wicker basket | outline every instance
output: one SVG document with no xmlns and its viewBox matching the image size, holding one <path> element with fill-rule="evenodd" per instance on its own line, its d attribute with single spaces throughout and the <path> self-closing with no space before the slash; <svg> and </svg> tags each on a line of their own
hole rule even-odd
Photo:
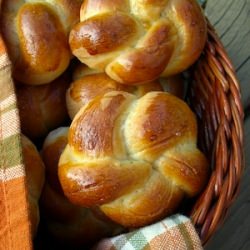
<svg viewBox="0 0 250 250">
<path fill-rule="evenodd" d="M 192 208 L 190 215 L 198 231 L 204 245 L 223 221 L 228 210 L 237 195 L 244 165 L 243 144 L 243 124 L 244 114 L 241 100 L 239 84 L 237 80 L 235 71 L 221 42 L 208 20 L 208 39 L 203 53 L 201 57 L 191 69 L 191 82 L 188 94 L 188 101 L 198 117 L 199 129 L 199 145 L 210 161 L 211 167 L 211 176 L 206 188 L 196 201 Z"/>
</svg>

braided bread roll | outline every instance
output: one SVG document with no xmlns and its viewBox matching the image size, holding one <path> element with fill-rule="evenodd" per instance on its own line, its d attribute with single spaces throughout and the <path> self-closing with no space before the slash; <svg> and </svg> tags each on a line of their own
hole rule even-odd
<svg viewBox="0 0 250 250">
<path fill-rule="evenodd" d="M 159 81 L 155 81 L 140 85 L 136 86 L 123 85 L 115 81 L 108 76 L 104 73 L 98 73 L 95 71 L 91 72 L 91 70 L 86 67 L 80 66 L 80 70 L 79 68 L 76 69 L 77 73 L 74 73 L 74 78 L 78 80 L 73 81 L 67 91 L 66 98 L 67 107 L 69 115 L 72 120 L 82 106 L 86 105 L 88 103 L 94 98 L 101 95 L 111 91 L 125 91 L 136 95 L 140 97 L 147 93 L 151 91 L 164 91 Z"/>
<path fill-rule="evenodd" d="M 13 74 L 15 79 L 23 83 L 35 85 L 49 83 L 61 75 L 68 66 L 71 58 L 71 53 L 68 44 L 68 35 L 71 27 L 79 21 L 79 17 L 81 0 L 39 0 L 35 1 L 15 0 L 4 0 L 1 12 L 1 30 L 9 51 L 9 54 L 14 65 Z"/>
<path fill-rule="evenodd" d="M 86 246 L 99 240 L 103 237 L 110 236 L 120 232 L 121 228 L 107 220 L 97 216 L 89 209 L 80 207 L 72 204 L 68 200 L 64 195 L 59 182 L 57 173 L 59 157 L 67 144 L 68 128 L 62 127 L 49 133 L 45 140 L 42 151 L 42 155 L 46 168 L 46 183 L 41 198 L 41 211 L 43 214 L 49 233 L 61 244 L 71 246 L 67 249 L 72 249 L 73 246 Z"/>
<path fill-rule="evenodd" d="M 30 138 L 35 139 L 40 138 L 45 136 L 52 130 L 60 126 L 67 120 L 68 116 L 66 105 L 66 92 L 71 80 L 69 76 L 65 73 L 60 77 L 55 80 L 49 84 L 38 86 L 32 86 L 21 84 L 17 85 L 16 88 L 17 99 L 19 110 L 21 125 L 22 132 Z"/>
<path fill-rule="evenodd" d="M 199 5 L 196 0 L 132 0 L 128 1 L 118 0 L 85 0 L 82 5 L 80 15 L 80 23 L 74 26 L 70 33 L 69 41 L 72 52 L 80 61 L 86 64 L 91 68 L 97 69 L 106 72 L 111 78 L 120 83 L 133 84 L 155 80 L 160 76 L 167 76 L 174 75 L 186 69 L 197 60 L 204 47 L 206 39 L 206 23 L 205 18 Z"/>
<path fill-rule="evenodd" d="M 68 144 L 60 157 L 58 173 L 60 182 L 66 196 L 75 204 L 88 207 L 98 206 L 112 220 L 126 227 L 139 227 L 153 222 L 173 212 L 180 203 L 184 196 L 192 197 L 200 192 L 206 183 L 208 176 L 208 164 L 203 154 L 196 147 L 197 133 L 197 126 L 195 116 L 189 108 L 183 101 L 172 95 L 164 92 L 151 92 L 140 98 L 125 92 L 109 92 L 103 96 L 98 97 L 82 108 L 75 117 L 70 127 Z"/>
<path fill-rule="evenodd" d="M 40 215 L 38 203 L 42 190 L 44 182 L 45 176 L 45 168 L 42 160 L 36 148 L 32 142 L 26 137 L 23 134 L 21 138 L 22 145 L 23 157 L 25 168 L 27 181 L 29 206 L 31 226 L 31 230 L 33 238 L 35 237 L 37 229 L 40 219 Z"/>
</svg>

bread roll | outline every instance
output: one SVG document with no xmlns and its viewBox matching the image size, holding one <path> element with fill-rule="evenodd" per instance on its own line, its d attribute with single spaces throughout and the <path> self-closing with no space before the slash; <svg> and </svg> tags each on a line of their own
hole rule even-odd
<svg viewBox="0 0 250 250">
<path fill-rule="evenodd" d="M 27 85 L 19 84 L 16 88 L 17 99 L 21 123 L 22 132 L 30 138 L 34 139 L 43 137 L 47 135 L 50 131 L 62 125 L 66 121 L 68 117 L 66 105 L 66 91 L 70 83 L 70 79 L 67 74 L 63 74 L 63 75 L 54 81 L 52 83 L 40 86 L 31 86 Z"/>
<path fill-rule="evenodd" d="M 40 215 L 38 203 L 42 190 L 44 182 L 45 174 L 45 168 L 42 160 L 36 148 L 30 140 L 26 137 L 23 134 L 21 140 L 22 143 L 23 157 L 25 168 L 28 191 L 28 196 L 30 216 L 32 236 L 35 237 L 37 229 L 40 219 Z"/>
<path fill-rule="evenodd" d="M 104 71 L 114 80 L 121 83 L 135 85 L 142 82 L 146 82 L 154 80 L 162 76 L 167 76 L 174 75 L 186 69 L 198 59 L 204 47 L 206 39 L 206 21 L 198 2 L 195 0 L 158 0 L 154 1 L 144 0 L 132 0 L 128 1 L 118 0 L 85 0 L 81 7 L 80 22 L 74 26 L 70 33 L 69 41 L 72 52 L 79 60 L 87 65 L 91 68 Z"/>
<path fill-rule="evenodd" d="M 80 108 L 85 105 L 97 96 L 99 96 L 111 91 L 124 91 L 135 94 L 136 96 L 140 97 L 151 91 L 161 91 L 165 90 L 181 98 L 184 98 L 184 92 L 185 88 L 183 79 L 181 75 L 174 76 L 167 78 L 161 78 L 157 80 L 147 83 L 135 86 L 121 84 L 115 81 L 105 74 L 89 68 L 80 63 L 74 71 L 73 76 L 74 81 L 71 83 L 70 87 L 67 92 L 66 97 L 67 107 L 69 115 L 72 120 Z"/>
<path fill-rule="evenodd" d="M 80 246 L 84 247 L 99 240 L 103 237 L 107 236 L 111 236 L 116 233 L 120 232 L 121 228 L 112 223 L 106 219 L 103 220 L 95 214 L 89 209 L 84 208 L 71 204 L 64 195 L 59 182 L 57 173 L 58 165 L 58 161 L 61 153 L 67 144 L 68 128 L 58 128 L 50 133 L 47 137 L 43 145 L 42 156 L 46 166 L 46 184 L 41 199 L 41 207 L 49 233 L 61 244 L 70 246 L 71 250 L 75 246 Z"/>
<path fill-rule="evenodd" d="M 164 91 L 159 81 L 155 81 L 148 83 L 136 86 L 123 85 L 115 81 L 108 76 L 104 73 L 98 73 L 95 71 L 90 69 L 85 66 L 80 66 L 80 68 L 77 68 L 74 74 L 75 81 L 71 83 L 66 95 L 66 100 L 69 116 L 73 119 L 76 114 L 80 109 L 83 106 L 90 102 L 94 98 L 98 96 L 103 95 L 108 92 L 113 91 L 124 91 L 132 93 L 139 97 L 151 91 Z"/>
<path fill-rule="evenodd" d="M 197 195 L 205 186 L 208 176 L 208 165 L 206 159 L 197 147 L 197 126 L 195 116 L 187 105 L 183 101 L 172 95 L 164 92 L 150 92 L 140 98 L 128 93 L 114 91 L 94 99 L 80 110 L 71 124 L 69 132 L 68 143 L 60 158 L 58 172 L 61 185 L 65 194 L 72 203 L 82 206 L 90 207 L 97 206 L 112 220 L 126 227 L 136 228 L 152 223 L 172 213 L 177 208 L 184 196 L 191 197 Z"/>
<path fill-rule="evenodd" d="M 8 49 L 10 57 L 14 66 L 13 73 L 15 79 L 23 83 L 34 85 L 50 83 L 62 74 L 68 66 L 71 58 L 71 54 L 68 42 L 68 35 L 71 27 L 79 21 L 81 0 L 50 0 L 44 1 L 38 0 L 33 1 L 11 0 L 4 0 L 1 11 L 1 31 Z"/>
</svg>

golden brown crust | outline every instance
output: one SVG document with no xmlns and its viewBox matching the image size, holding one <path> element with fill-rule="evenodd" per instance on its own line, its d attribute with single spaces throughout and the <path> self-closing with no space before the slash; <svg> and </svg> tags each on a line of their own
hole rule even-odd
<svg viewBox="0 0 250 250">
<path fill-rule="evenodd" d="M 79 19 L 80 5 L 80 1 L 59 0 L 41 1 L 34 1 L 30 2 L 9 0 L 4 1 L 1 18 L 1 27 L 4 38 L 9 51 L 10 56 L 14 66 L 13 73 L 15 79 L 23 83 L 34 85 L 46 84 L 52 81 L 62 74 L 69 65 L 71 54 L 68 44 L 68 34 L 69 30 Z"/>
<path fill-rule="evenodd" d="M 115 81 L 109 77 L 104 73 L 97 73 L 85 67 L 80 65 L 80 67 L 77 67 L 74 78 L 78 79 L 72 82 L 67 92 L 66 96 L 67 108 L 69 114 L 72 120 L 80 108 L 86 105 L 94 98 L 105 94 L 111 91 L 124 91 L 135 94 L 136 96 L 140 97 L 151 91 L 162 91 L 163 89 L 159 81 L 155 81 L 135 86 L 121 84 Z M 166 83 L 165 86 L 172 85 L 172 90 L 175 90 L 174 84 L 174 80 L 170 83 Z"/>
<path fill-rule="evenodd" d="M 154 171 L 150 178 L 144 186 L 135 190 L 137 191 L 129 194 L 129 195 L 122 197 L 123 201 L 119 200 L 103 205 L 101 208 L 105 214 L 115 221 L 119 221 L 121 224 L 131 228 L 136 228 L 142 225 L 146 225 L 158 220 L 162 219 L 167 214 L 172 214 L 177 207 L 185 194 L 181 191 L 180 191 L 178 187 L 172 185 L 171 181 L 166 181 L 164 177 Z"/>
<path fill-rule="evenodd" d="M 125 52 L 123 53 L 106 67 L 106 73 L 112 78 L 119 82 L 134 85 L 132 84 L 138 85 L 137 84 L 142 82 L 155 80 L 159 77 L 166 67 L 171 57 L 174 46 L 173 40 L 170 40 L 169 37 L 173 36 L 171 26 L 168 24 L 162 23 L 158 23 L 153 26 L 145 37 L 140 43 L 138 47 L 134 49 L 130 49 L 127 53 Z"/>
<path fill-rule="evenodd" d="M 207 38 L 206 33 L 206 21 L 203 15 L 202 15 L 200 6 L 197 3 L 197 1 L 187 0 L 184 1 L 180 0 L 171 0 L 173 12 L 170 12 L 174 15 L 173 17 L 179 25 L 180 29 L 178 33 L 179 37 L 179 46 L 177 46 L 175 51 L 169 63 L 169 65 L 162 74 L 162 76 L 167 76 L 181 72 L 191 65 L 197 60 L 201 53 L 204 47 Z M 181 52 L 178 57 L 177 54 L 178 52 Z"/>
<path fill-rule="evenodd" d="M 129 146 L 128 150 L 134 155 L 138 155 L 146 161 L 153 161 L 160 157 L 164 152 L 175 145 L 181 144 L 184 141 L 196 143 L 197 131 L 196 120 L 194 115 L 188 106 L 177 98 L 169 94 L 165 93 L 153 92 L 155 93 L 150 93 L 141 98 L 139 102 L 134 109 L 128 116 L 126 125 L 124 130 L 124 134 L 127 139 L 127 143 Z M 138 114 L 144 114 L 139 116 Z"/>
<path fill-rule="evenodd" d="M 112 155 L 113 149 L 112 137 L 114 125 L 117 118 L 121 111 L 126 108 L 126 104 L 128 103 L 128 99 L 133 99 L 133 96 L 129 95 L 124 92 L 119 92 L 119 94 L 114 96 L 115 97 L 106 98 L 103 102 L 99 103 L 102 98 L 100 97 L 95 99 L 83 108 L 84 110 L 83 115 L 78 115 L 76 116 L 69 133 L 69 144 L 77 151 L 81 152 L 85 152 L 87 157 L 97 157 L 107 155 Z M 97 124 L 97 119 L 99 121 Z"/>
<path fill-rule="evenodd" d="M 82 47 L 85 47 L 87 53 L 91 55 L 102 54 L 118 48 L 125 43 L 135 35 L 136 31 L 136 24 L 133 19 L 128 16 L 118 12 L 113 14 L 107 13 L 102 14 L 92 18 L 85 21 L 85 25 L 77 24 L 71 32 L 70 37 L 70 43 L 76 50 Z"/>
<path fill-rule="evenodd" d="M 184 196 L 193 196 L 199 193 L 205 185 L 208 175 L 208 164 L 203 154 L 196 147 L 197 133 L 197 128 L 195 116 L 186 104 L 175 96 L 162 92 L 151 92 L 139 98 L 124 92 L 114 91 L 94 99 L 79 111 L 72 123 L 69 132 L 69 143 L 60 157 L 58 173 L 61 185 L 65 194 L 73 203 L 84 206 L 99 206 L 104 213 L 113 220 L 127 227 L 139 227 L 153 222 L 171 213 L 178 205 Z"/>
<path fill-rule="evenodd" d="M 52 83 L 40 86 L 31 86 L 27 85 L 19 84 L 16 89 L 17 99 L 18 104 L 21 123 L 22 132 L 26 135 L 33 139 L 38 138 L 45 136 L 48 132 L 64 123 L 67 118 L 66 97 L 66 91 L 69 85 L 70 81 L 68 75 L 65 74 L 60 77 L 54 81 Z"/>
<path fill-rule="evenodd" d="M 159 159 L 158 166 L 159 171 L 166 175 L 170 178 L 174 179 L 177 185 L 191 196 L 195 195 L 206 183 L 207 173 L 207 168 L 202 168 L 199 166 L 206 166 L 207 162 L 203 154 L 198 150 L 194 148 L 185 152 L 185 144 L 183 150 L 173 149 L 168 152 L 162 159 Z"/>
<path fill-rule="evenodd" d="M 122 85 L 113 80 L 103 73 L 98 74 L 87 75 L 71 83 L 70 87 L 67 91 L 66 98 L 68 112 L 72 120 L 76 114 L 80 109 L 82 107 L 89 103 L 92 99 L 113 90 L 121 90 L 125 91 L 132 92 L 133 87 Z"/>
<path fill-rule="evenodd" d="M 50 234 L 56 239 L 70 247 L 77 246 L 85 246 L 91 243 L 93 243 L 106 236 L 110 236 L 121 230 L 121 228 L 107 220 L 102 220 L 100 216 L 96 216 L 90 209 L 83 208 L 70 203 L 64 195 L 59 182 L 57 173 L 58 167 L 58 161 L 61 154 L 67 143 L 68 128 L 62 127 L 53 131 L 47 136 L 42 149 L 42 155 L 46 168 L 46 175 L 47 177 L 41 198 L 41 207 L 46 224 Z"/>
<path fill-rule="evenodd" d="M 32 236 L 35 237 L 35 236 L 40 219 L 40 215 L 39 210 L 38 203 L 42 190 L 44 182 L 45 176 L 45 168 L 42 160 L 36 148 L 30 140 L 26 137 L 22 135 L 21 141 L 22 143 L 22 147 L 23 157 L 25 168 L 27 185 L 28 189 L 28 195 L 29 207 L 31 223 Z"/>
<path fill-rule="evenodd" d="M 68 112 L 72 120 L 81 107 L 86 105 L 94 98 L 105 94 L 111 91 L 123 91 L 131 93 L 137 96 L 137 97 L 141 97 L 147 93 L 153 91 L 162 91 L 164 90 L 182 99 L 184 98 L 185 90 L 185 85 L 183 77 L 180 75 L 173 76 L 168 78 L 163 78 L 143 84 L 133 86 L 129 85 L 121 84 L 114 80 L 109 77 L 105 73 L 101 73 L 95 70 L 89 68 L 82 64 L 79 64 L 74 71 L 73 76 L 74 81 L 71 84 L 67 92 L 66 97 L 67 106 Z"/>
<path fill-rule="evenodd" d="M 60 166 L 59 177 L 64 189 L 71 190 L 70 199 L 74 204 L 83 205 L 87 207 L 91 207 L 94 205 L 101 205 L 114 200 L 126 193 L 131 191 L 144 182 L 148 178 L 151 173 L 151 165 L 143 162 L 130 161 L 126 162 L 113 161 L 107 160 L 109 161 L 99 161 L 73 165 L 68 163 Z"/>
<path fill-rule="evenodd" d="M 156 79 L 160 76 L 168 76 L 176 74 L 188 68 L 191 64 L 195 62 L 201 53 L 206 41 L 206 23 L 205 18 L 199 5 L 196 0 L 179 0 L 139 1 L 131 0 L 124 1 L 98 0 L 90 0 L 84 2 L 81 8 L 81 22 L 72 29 L 70 36 L 70 46 L 73 54 L 90 67 L 96 69 L 104 71 L 113 79 L 121 83 L 128 84 L 136 84 Z M 123 18 L 116 18 L 124 21 L 112 22 L 106 20 L 117 15 Z M 125 16 L 129 18 L 125 23 Z M 88 27 L 91 23 L 91 29 Z"/>
<path fill-rule="evenodd" d="M 18 31 L 20 42 L 20 48 L 22 52 L 21 60 L 17 64 L 14 73 L 15 77 L 20 81 L 30 84 L 48 83 L 52 78 L 58 77 L 68 66 L 70 58 L 70 54 L 67 41 L 67 37 L 63 30 L 63 28 L 55 14 L 43 4 L 34 4 L 36 5 L 26 4 L 21 7 L 17 17 L 18 27 Z"/>
</svg>

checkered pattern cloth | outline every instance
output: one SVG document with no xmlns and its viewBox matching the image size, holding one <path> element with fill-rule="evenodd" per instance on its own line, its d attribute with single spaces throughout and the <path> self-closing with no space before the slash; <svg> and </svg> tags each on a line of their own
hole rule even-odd
<svg viewBox="0 0 250 250">
<path fill-rule="evenodd" d="M 129 233 L 120 235 L 116 237 L 111 238 L 102 240 L 95 246 L 93 250 L 198 250 L 202 249 L 200 240 L 197 235 L 193 226 L 188 218 L 184 216 L 178 214 L 154 224 Z"/>
<path fill-rule="evenodd" d="M 8 57 L 6 48 L 0 34 L 0 214 L 0 250 L 32 250 L 31 227 L 28 215 L 28 209 L 27 192 L 25 182 L 25 174 L 21 150 L 20 133 L 20 124 L 13 81 L 11 74 L 11 63 Z M 181 215 L 175 215 L 153 225 L 125 234 L 113 238 L 101 240 L 95 247 L 96 250 L 131 250 L 149 250 L 147 249 L 163 250 L 167 249 L 180 250 L 190 249 L 197 250 L 202 248 L 199 238 L 192 224 L 189 219 Z"/>
</svg>

